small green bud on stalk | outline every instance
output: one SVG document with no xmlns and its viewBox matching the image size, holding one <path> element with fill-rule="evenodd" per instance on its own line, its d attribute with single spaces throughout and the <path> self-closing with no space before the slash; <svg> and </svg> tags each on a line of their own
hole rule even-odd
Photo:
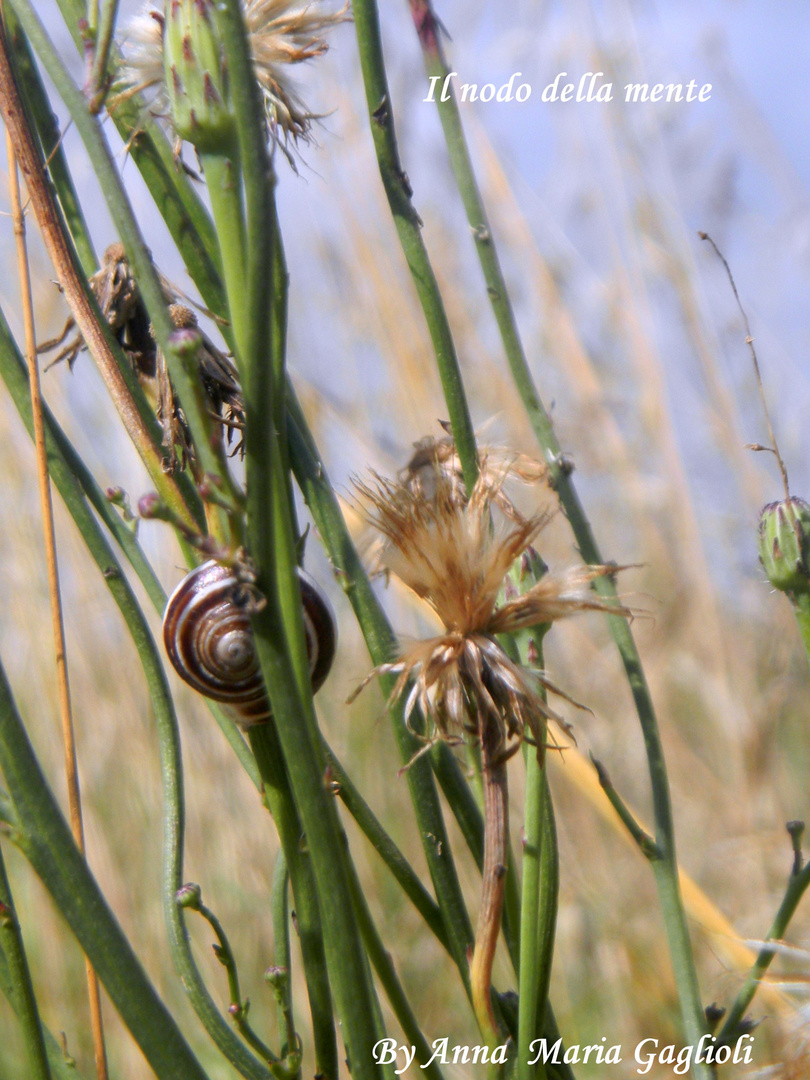
<svg viewBox="0 0 810 1080">
<path fill-rule="evenodd" d="M 201 903 L 201 889 L 199 885 L 195 883 L 187 883 L 178 890 L 175 895 L 175 901 L 179 906 L 193 910 L 199 910 Z"/>
<path fill-rule="evenodd" d="M 289 973 L 287 967 L 272 966 L 267 968 L 264 974 L 264 978 L 277 995 L 282 994 L 286 990 L 289 979 Z"/>
<path fill-rule="evenodd" d="M 226 152 L 236 139 L 236 118 L 231 105 L 224 51 L 218 30 L 216 8 L 209 0 L 166 0 L 163 53 L 166 88 L 174 130 L 180 138 L 191 143 L 201 152 Z"/>
<path fill-rule="evenodd" d="M 810 595 L 810 505 L 800 498 L 791 497 L 790 501 L 784 500 L 766 505 L 761 513 L 759 525 L 759 550 L 760 560 L 768 578 L 773 587 L 788 594 L 793 599 L 801 595 Z"/>
<path fill-rule="evenodd" d="M 787 594 L 795 614 L 808 660 L 810 663 L 810 505 L 802 499 L 792 498 L 767 505 L 762 511 L 759 528 L 759 547 L 760 559 L 770 582 L 775 588 Z"/>
</svg>

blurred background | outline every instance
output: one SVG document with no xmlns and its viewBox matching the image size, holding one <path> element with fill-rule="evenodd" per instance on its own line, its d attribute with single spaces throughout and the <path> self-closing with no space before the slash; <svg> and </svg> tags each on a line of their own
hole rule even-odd
<svg viewBox="0 0 810 1080">
<path fill-rule="evenodd" d="M 461 111 L 535 381 L 552 414 L 605 558 L 640 564 L 619 582 L 628 600 L 650 614 L 634 624 L 658 711 L 670 773 L 681 864 L 744 940 L 763 937 L 782 896 L 792 859 L 784 822 L 808 815 L 808 666 L 788 602 L 765 583 L 755 552 L 758 510 L 783 494 L 773 457 L 744 448 L 768 437 L 741 320 L 722 265 L 696 232 L 709 231 L 728 259 L 749 318 L 792 493 L 810 498 L 807 444 L 810 256 L 810 164 L 804 119 L 810 97 L 810 11 L 801 5 L 719 0 L 691 3 L 441 0 L 448 58 L 463 82 L 502 84 L 516 71 L 534 92 L 526 103 L 475 103 Z M 328 56 L 297 72 L 297 85 L 321 119 L 293 169 L 278 155 L 280 213 L 291 274 L 290 367 L 336 488 L 346 497 L 354 473 L 394 473 L 446 414 L 426 330 L 382 192 L 370 139 L 351 23 L 334 31 Z M 71 521 L 56 507 L 90 863 L 134 945 L 212 1077 L 230 1076 L 186 1005 L 166 948 L 160 897 L 160 785 L 156 738 L 136 653 Z M 652 877 L 640 856 L 593 806 L 568 755 L 551 760 L 561 853 L 561 897 L 552 999 L 566 1042 L 634 1043 L 648 1037 L 677 1042 L 678 1008 Z M 538 453 L 502 356 L 468 228 L 455 190 L 407 4 L 382 4 L 387 63 L 402 156 L 446 302 L 476 423 L 485 442 Z M 255 1025 L 274 1040 L 275 1006 L 260 976 L 273 957 L 268 895 L 276 847 L 273 824 L 201 701 L 177 686 L 189 804 L 186 878 L 197 881 L 231 937 Z M 7 397 L 1 392 L 0 653 L 52 785 L 64 795 L 44 563 L 32 447 Z M 373 686 L 350 708 L 343 702 L 370 667 L 367 652 L 315 537 L 306 564 L 331 592 L 342 636 L 337 663 L 318 701 L 323 729 L 378 815 L 421 872 L 426 872 L 382 697 Z M 546 664 L 551 678 L 593 711 L 572 715 L 579 752 L 599 757 L 629 805 L 649 820 L 649 788 L 642 740 L 617 655 L 598 616 L 557 625 L 547 639 Z M 350 823 L 348 829 L 376 917 L 429 1038 L 476 1044 L 475 1028 L 455 972 Z M 10 848 L 9 867 L 46 1022 L 91 1075 L 82 959 L 38 881 Z M 44 376 L 45 396 L 102 486 L 121 485 L 135 501 L 150 485 L 86 353 L 70 373 L 63 364 Z M 788 1004 L 754 1002 L 757 1066 L 783 1063 L 779 1076 L 803 1076 L 801 994 Z M 691 913 L 705 1003 L 729 1004 L 744 976 L 708 917 Z M 182 290 L 191 286 L 135 168 L 106 126 L 159 268 Z M 31 221 L 40 339 L 59 333 L 67 314 Z M 100 253 L 115 237 L 74 131 L 65 143 Z M 561 71 L 574 83 L 591 70 L 615 84 L 612 103 L 543 103 L 541 91 Z M 625 83 L 689 83 L 713 86 L 706 102 L 625 104 Z M 139 535 L 168 590 L 183 576 L 179 552 L 166 525 L 143 521 Z M 108 1006 L 112 1074 L 138 1080 L 149 1070 Z M 0 301 L 15 331 L 20 331 L 10 221 L 2 218 Z M 545 561 L 560 568 L 577 560 L 569 528 L 559 514 L 540 539 Z M 23 1076 L 15 1021 L 0 1000 L 0 1076 Z M 391 588 L 383 597 L 394 624 L 405 636 L 430 632 L 427 617 Z M 227 1008 L 227 986 L 204 927 L 191 922 L 199 959 L 215 997 Z M 55 8 L 43 0 L 40 10 L 78 78 L 82 70 Z M 480 880 L 459 842 L 457 858 L 472 912 L 476 910 Z M 810 974 L 810 959 L 777 959 L 774 972 L 798 985 Z M 518 761 L 511 766 L 513 839 L 519 842 L 522 777 Z M 809 901 L 790 926 L 790 942 L 808 946 Z M 525 490 L 524 508 L 553 504 L 547 491 Z M 611 1077 L 636 1075 L 628 1049 Z M 495 971 L 499 989 L 512 985 L 505 955 Z M 580 1066 L 578 1077 L 601 1077 L 604 1069 Z M 306 1032 L 304 995 L 299 994 L 299 1024 Z M 122 3 L 122 29 L 137 6 Z"/>
</svg>

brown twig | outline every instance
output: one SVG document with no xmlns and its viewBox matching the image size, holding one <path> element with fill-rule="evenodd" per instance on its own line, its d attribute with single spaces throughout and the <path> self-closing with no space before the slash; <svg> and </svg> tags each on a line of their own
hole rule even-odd
<svg viewBox="0 0 810 1080">
<path fill-rule="evenodd" d="M 749 348 L 753 364 L 759 394 L 769 434 L 770 445 L 766 448 L 754 443 L 750 448 L 757 449 L 766 449 L 773 453 L 777 461 L 783 483 L 787 505 L 791 506 L 787 471 L 776 440 L 764 391 L 758 360 L 748 319 L 740 298 L 732 272 L 726 259 L 711 236 L 703 231 L 698 233 L 699 238 L 709 243 L 722 263 L 727 275 L 734 297 L 741 315 L 746 336 L 745 341 Z M 791 508 L 791 514 L 796 529 L 795 518 Z"/>
<path fill-rule="evenodd" d="M 6 139 L 9 173 L 9 189 L 18 263 L 26 356 L 28 364 L 35 446 L 51 606 L 69 812 L 72 834 L 80 851 L 85 854 L 84 836 L 79 783 L 69 685 L 63 612 L 61 602 L 53 509 L 50 487 L 36 344 L 30 274 L 27 256 L 24 214 L 22 209 L 16 160 L 10 133 L 7 128 Z M 107 1080 L 108 1075 L 98 978 L 89 960 L 85 958 L 96 1070 L 98 1080 Z"/>
<path fill-rule="evenodd" d="M 164 472 L 161 453 L 144 418 L 140 412 L 100 324 L 65 235 L 53 193 L 42 165 L 37 144 L 26 115 L 24 104 L 15 80 L 5 30 L 0 33 L 0 108 L 18 165 L 25 181 L 40 231 L 60 285 L 77 327 L 97 364 L 125 427 L 163 499 L 191 524 L 193 520 L 173 478 Z"/>
<path fill-rule="evenodd" d="M 484 860 L 482 874 L 482 894 L 470 972 L 473 1007 L 482 1034 L 491 1048 L 498 1043 L 498 1027 L 494 1014 L 491 997 L 491 975 L 500 928 L 505 889 L 509 842 L 507 773 L 501 735 L 491 720 L 482 710 L 479 719 L 479 730 L 484 807 Z"/>
</svg>

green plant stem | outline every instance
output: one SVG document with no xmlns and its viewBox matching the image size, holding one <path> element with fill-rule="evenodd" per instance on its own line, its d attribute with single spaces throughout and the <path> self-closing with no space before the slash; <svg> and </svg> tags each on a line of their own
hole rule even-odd
<svg viewBox="0 0 810 1080">
<path fill-rule="evenodd" d="M 193 960 L 181 915 L 174 902 L 174 896 L 182 882 L 183 805 L 179 739 L 172 703 L 156 646 L 135 598 L 84 497 L 82 490 L 61 450 L 53 420 L 46 411 L 46 439 L 50 474 L 59 491 L 126 622 L 143 666 L 157 723 L 165 797 L 164 814 L 164 903 L 173 956 L 193 1005 L 209 1033 L 225 1055 L 249 1080 L 268 1080 L 271 1074 L 249 1054 L 219 1013 L 203 984 Z M 4 323 L 0 318 L 0 371 L 30 432 L 32 428 L 29 400 L 26 396 L 27 380 Z M 68 917 L 71 927 L 85 948 L 79 929 Z M 44 878 L 47 888 L 62 887 L 58 878 L 54 886 Z M 71 460 L 79 461 L 73 450 Z"/>
<path fill-rule="evenodd" d="M 339 796 L 360 829 L 383 860 L 385 864 L 443 947 L 452 954 L 441 911 L 399 849 L 375 816 L 332 751 L 325 746 L 326 757 L 334 779 L 337 784 Z"/>
<path fill-rule="evenodd" d="M 516 321 L 484 206 L 475 177 L 451 80 L 446 95 L 443 91 L 445 78 L 451 73 L 441 50 L 440 28 L 433 12 L 431 0 L 408 0 L 422 50 L 427 76 L 439 79 L 434 96 L 448 151 L 451 167 L 466 214 L 486 285 L 487 291 L 506 353 L 512 363 L 525 362 Z"/>
<path fill-rule="evenodd" d="M 810 664 L 810 595 L 803 594 L 795 598 L 793 605 L 804 647 L 809 662 Z"/>
<path fill-rule="evenodd" d="M 765 945 L 760 951 L 756 960 L 737 995 L 717 1037 L 718 1044 L 733 1042 L 740 1033 L 740 1024 L 775 954 L 775 950 Z M 777 941 L 782 939 L 801 899 L 810 884 L 810 863 L 802 869 L 791 874 L 785 894 L 766 937 L 766 941 Z"/>
<path fill-rule="evenodd" d="M 0 845 L 0 951 L 4 952 L 9 978 L 9 983 L 16 1005 L 26 1051 L 29 1073 L 33 1080 L 51 1080 L 51 1076 L 41 1020 L 24 948 L 21 929 L 15 909 Z"/>
<path fill-rule="evenodd" d="M 274 965 L 278 970 L 286 973 L 281 987 L 274 990 L 278 1006 L 278 1031 L 286 1033 L 286 1042 L 282 1043 L 281 1052 L 283 1057 L 298 1046 L 298 1037 L 295 1030 L 292 991 L 292 965 L 289 929 L 290 924 L 288 898 L 289 873 L 283 847 L 277 855 L 272 884 L 271 902 L 274 942 Z"/>
<path fill-rule="evenodd" d="M 11 831 L 11 839 L 19 846 L 47 888 L 97 972 L 116 1008 L 160 1080 L 206 1080 L 206 1076 L 168 1011 L 157 996 L 79 852 L 37 762 L 14 703 L 4 671 L 0 667 L 0 763 L 20 827 Z"/>
<path fill-rule="evenodd" d="M 426 1076 L 438 1080 L 442 1080 L 442 1073 L 436 1061 L 430 1061 L 433 1052 L 420 1028 L 395 969 L 391 956 L 381 939 L 372 917 L 357 875 L 353 873 L 351 878 L 356 918 L 370 959 L 395 1015 L 406 1038 L 415 1051 L 415 1061 L 419 1063 Z"/>
<path fill-rule="evenodd" d="M 232 483 L 229 473 L 222 471 L 222 464 L 210 441 L 210 418 L 200 410 L 191 378 L 170 348 L 168 340 L 175 329 L 168 314 L 162 288 L 114 162 L 99 121 L 89 110 L 83 95 L 75 85 L 28 0 L 10 0 L 30 42 L 61 97 L 82 140 L 125 250 L 154 330 L 156 341 L 167 357 L 171 379 L 192 435 L 202 471 L 221 477 L 226 492 Z M 87 340 L 87 328 L 77 319 L 77 323 Z"/>
<path fill-rule="evenodd" d="M 92 64 L 87 92 L 91 111 L 95 113 L 101 109 L 106 95 L 108 75 L 108 67 L 119 3 L 119 0 L 103 0 L 98 25 L 91 27 L 95 32 Z"/>
<path fill-rule="evenodd" d="M 554 819 L 545 760 L 541 763 L 534 747 L 525 747 L 526 781 L 522 870 L 522 885 L 517 1063 L 517 1080 L 545 1080 L 547 1074 L 543 1062 L 530 1067 L 530 1043 L 545 1030 L 545 1016 L 550 980 L 556 922 L 559 867 Z"/>
<path fill-rule="evenodd" d="M 265 793 L 280 839 L 293 891 L 297 926 L 309 999 L 318 1072 L 328 1080 L 336 1080 L 339 1074 L 337 1045 L 322 923 L 316 883 L 309 853 L 291 791 L 275 724 L 271 722 L 251 727 L 248 731 L 249 741 L 262 778 Z"/>
<path fill-rule="evenodd" d="M 632 813 L 621 798 L 612 783 L 604 766 L 591 755 L 591 759 L 597 772 L 600 786 L 633 840 L 637 845 L 644 856 L 651 862 L 660 858 L 661 854 L 655 842 L 639 825 Z"/>
<path fill-rule="evenodd" d="M 225 0 L 218 8 L 217 17 L 229 72 L 244 180 L 247 296 L 245 326 L 234 325 L 246 410 L 245 452 L 249 547 L 257 568 L 257 583 L 268 604 L 253 620 L 258 657 L 268 690 L 290 786 L 305 835 L 317 890 L 329 974 L 354 1079 L 359 1080 L 380 1075 L 371 1054 L 377 1036 L 376 999 L 353 915 L 349 876 L 334 803 L 324 788 L 319 732 L 313 704 L 302 615 L 288 483 L 274 422 L 285 384 L 267 364 L 267 356 L 274 357 L 271 336 L 274 289 L 272 252 L 274 245 L 273 179 L 265 142 L 266 123 L 252 67 L 240 0 Z"/>
<path fill-rule="evenodd" d="M 594 564 L 603 563 L 590 526 L 571 482 L 570 469 L 563 455 L 549 417 L 536 390 L 517 329 L 495 247 L 471 164 L 455 99 L 451 94 L 449 100 L 438 104 L 456 182 L 467 213 L 510 370 L 529 419 L 549 467 L 550 478 L 569 521 L 584 562 Z M 608 615 L 610 631 L 619 650 L 638 713 L 646 749 L 653 794 L 657 843 L 663 858 L 653 864 L 679 994 L 685 1041 L 696 1044 L 705 1030 L 705 1021 L 685 913 L 679 889 L 675 840 L 666 767 L 654 709 L 635 642 L 625 619 Z M 427 0 L 411 0 L 429 74 L 446 75 L 448 70 L 439 48 L 437 23 Z M 603 597 L 616 598 L 615 584 L 608 575 L 596 581 L 595 588 Z M 704 1065 L 696 1065 L 694 1074 L 700 1079 L 708 1076 Z"/>
<path fill-rule="evenodd" d="M 196 909 L 210 925 L 216 935 L 218 944 L 216 955 L 226 969 L 230 1000 L 229 1012 L 237 1029 L 250 1047 L 262 1060 L 274 1064 L 278 1064 L 278 1058 L 253 1030 L 247 1019 L 247 1007 L 241 998 L 236 960 L 223 926 L 217 916 L 201 901 Z"/>
<path fill-rule="evenodd" d="M 51 1075 L 56 1080 L 83 1080 L 74 1062 L 48 1029 L 43 1028 L 43 1034 Z M 0 948 L 0 989 L 17 1015 L 20 1011 L 20 1003 L 12 982 L 11 972 L 2 948 Z"/>
<path fill-rule="evenodd" d="M 378 602 L 349 534 L 324 464 L 306 430 L 296 398 L 288 386 L 290 457 L 295 475 L 333 565 L 337 578 L 354 610 L 374 664 L 389 662 L 399 654 L 397 640 Z M 401 760 L 407 767 L 405 775 L 437 901 L 441 911 L 453 958 L 469 995 L 469 967 L 466 953 L 473 942 L 472 928 L 463 898 L 430 764 L 426 757 L 412 760 L 422 746 L 403 721 L 401 705 L 390 709 Z M 380 677 L 383 694 L 391 693 L 393 678 Z"/>
<path fill-rule="evenodd" d="M 412 192 L 399 158 L 391 99 L 385 69 L 376 0 L 355 0 L 352 10 L 373 140 L 382 181 L 400 241 L 424 314 L 433 345 L 453 433 L 467 490 L 472 491 L 478 472 L 478 461 L 473 428 L 451 332 L 443 302 L 421 233 L 421 221 L 411 201 Z"/>
<path fill-rule="evenodd" d="M 245 325 L 244 306 L 247 300 L 245 273 L 247 248 L 241 177 L 238 146 L 234 145 L 226 153 L 204 153 L 200 155 L 219 241 L 220 254 L 227 294 L 228 313 L 232 327 L 239 328 Z"/>
</svg>

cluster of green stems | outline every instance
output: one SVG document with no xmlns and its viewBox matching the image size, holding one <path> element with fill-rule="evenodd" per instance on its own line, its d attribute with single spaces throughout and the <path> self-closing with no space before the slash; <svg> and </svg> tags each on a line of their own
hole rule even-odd
<svg viewBox="0 0 810 1080">
<path fill-rule="evenodd" d="M 29 0 L 8 0 L 0 66 L 4 116 L 16 107 L 19 147 L 29 135 L 27 179 L 34 209 L 67 291 L 87 322 L 77 321 L 93 351 L 109 357 L 111 392 L 167 507 L 190 530 L 213 530 L 224 543 L 245 539 L 266 604 L 254 617 L 255 642 L 273 708 L 273 722 L 251 729 L 248 744 L 214 707 L 219 724 L 274 815 L 282 850 L 272 897 L 275 950 L 273 973 L 281 1044 L 275 1052 L 248 1024 L 230 945 L 214 915 L 198 905 L 217 933 L 232 999 L 230 1024 L 217 1007 L 194 962 L 178 893 L 183 885 L 183 779 L 177 723 L 162 661 L 120 560 L 124 558 L 159 611 L 166 598 L 139 545 L 50 415 L 45 414 L 51 476 L 124 617 L 141 659 L 157 723 L 164 791 L 164 907 L 174 961 L 197 1014 L 227 1061 L 248 1080 L 300 1076 L 300 1046 L 290 988 L 289 885 L 297 917 L 317 1073 L 336 1080 L 345 1055 L 354 1080 L 393 1074 L 393 1065 L 376 1063 L 374 1047 L 386 1034 L 377 987 L 382 989 L 418 1061 L 435 1080 L 443 1075 L 403 988 L 358 880 L 333 795 L 338 796 L 456 966 L 490 1049 L 499 1041 L 513 1041 L 506 1072 L 523 1080 L 572 1080 L 570 1065 L 529 1064 L 532 1040 L 558 1037 L 549 991 L 556 913 L 558 870 L 554 817 L 543 755 L 527 747 L 523 845 L 519 864 L 507 841 L 505 773 L 484 754 L 479 773 L 485 813 L 452 752 L 442 743 L 415 759 L 420 743 L 395 706 L 390 713 L 432 885 L 432 895 L 385 832 L 320 734 L 312 698 L 297 576 L 298 532 L 291 490 L 293 477 L 302 492 L 377 666 L 396 659 L 397 641 L 366 576 L 286 371 L 287 270 L 275 201 L 275 176 L 239 0 L 221 0 L 218 17 L 237 123 L 232 140 L 200 154 L 213 214 L 208 213 L 177 164 L 170 143 L 135 98 L 120 98 L 110 116 L 124 136 L 207 308 L 226 321 L 225 334 L 239 370 L 245 401 L 245 523 L 241 525 L 242 504 L 184 352 L 175 346 L 160 284 L 97 118 L 106 87 L 117 5 L 108 0 L 81 30 L 81 0 L 59 0 L 79 50 L 94 42 L 85 90 L 73 83 Z M 157 1077 L 206 1077 L 205 1071 L 156 993 L 77 850 L 31 748 L 0 668 L 0 763 L 8 795 L 0 799 L 0 823 L 43 879 Z M 160 430 L 117 342 L 106 332 L 86 283 L 97 262 L 28 44 L 65 103 L 91 160 L 168 364 L 203 473 L 218 478 L 218 506 L 205 505 L 187 477 L 164 474 Z M 467 489 L 471 490 L 479 469 L 474 433 L 453 337 L 399 156 L 375 0 L 354 0 L 353 14 L 374 145 L 391 211 L 428 325 Z M 655 875 L 678 989 L 685 1042 L 697 1043 L 707 1029 L 678 878 L 667 774 L 652 701 L 627 621 L 608 617 L 637 709 L 648 761 L 655 816 L 654 836 L 635 836 Z M 529 370 L 464 138 L 457 104 L 452 96 L 438 103 L 450 157 L 512 374 L 585 562 L 603 563 Z M 19 1012 L 33 1077 L 77 1075 L 39 1019 L 8 884 L 0 863 L 0 982 Z M 497 883 L 487 917 L 474 933 L 461 889 L 439 794 L 441 789 L 486 882 Z M 0 373 L 26 424 L 32 426 L 27 380 L 13 337 L 0 317 Z M 410 1 L 429 76 L 447 74 L 436 23 L 428 0 Z M 518 984 L 517 1004 L 491 987 L 491 954 L 502 931 Z M 726 1020 L 724 1035 L 733 1038 L 770 955 L 764 953 Z M 807 883 L 807 870 L 795 872 L 772 933 L 781 934 Z M 528 639 L 503 644 L 525 663 L 530 662 Z M 595 582 L 607 597 L 616 595 L 609 576 Z M 476 965 L 475 953 L 486 935 L 488 960 Z M 709 1080 L 704 1066 L 695 1065 L 695 1078 Z"/>
</svg>

